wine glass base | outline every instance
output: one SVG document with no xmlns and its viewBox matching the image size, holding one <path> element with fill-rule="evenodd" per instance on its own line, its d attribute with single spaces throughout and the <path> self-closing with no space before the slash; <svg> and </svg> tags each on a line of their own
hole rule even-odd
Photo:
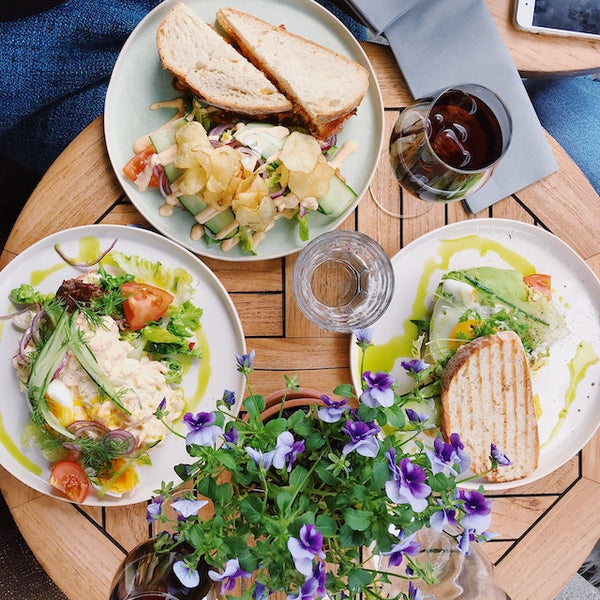
<svg viewBox="0 0 600 600">
<path fill-rule="evenodd" d="M 386 208 L 380 203 L 371 186 L 368 187 L 370 195 L 377 207 L 387 215 L 401 220 L 406 219 L 418 218 L 428 213 L 433 207 L 434 203 L 422 201 L 421 200 L 422 210 L 417 210 L 413 212 L 408 212 L 396 213 Z"/>
</svg>

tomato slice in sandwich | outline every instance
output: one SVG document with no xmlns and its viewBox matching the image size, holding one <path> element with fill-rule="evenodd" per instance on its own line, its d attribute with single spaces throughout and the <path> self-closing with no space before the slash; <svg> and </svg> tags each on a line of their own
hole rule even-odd
<svg viewBox="0 0 600 600">
<path fill-rule="evenodd" d="M 49 481 L 51 485 L 60 491 L 71 501 L 76 503 L 80 503 L 84 501 L 88 494 L 89 488 L 89 481 L 82 467 L 79 463 L 68 461 L 59 461 L 52 469 Z"/>
<path fill-rule="evenodd" d="M 123 304 L 123 309 L 124 315 L 131 330 L 136 331 L 142 328 L 150 322 L 157 321 L 165 315 L 174 298 L 170 293 L 158 287 L 149 284 L 134 282 L 127 282 L 121 286 L 121 292 L 126 298 Z"/>
</svg>

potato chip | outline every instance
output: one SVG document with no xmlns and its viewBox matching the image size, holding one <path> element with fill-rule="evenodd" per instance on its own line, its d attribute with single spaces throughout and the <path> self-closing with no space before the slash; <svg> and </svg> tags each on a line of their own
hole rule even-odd
<svg viewBox="0 0 600 600">
<path fill-rule="evenodd" d="M 212 167 L 206 186 L 209 191 L 216 192 L 223 192 L 227 189 L 232 179 L 237 176 L 239 177 L 243 171 L 243 168 L 239 156 L 233 149 L 228 146 L 224 146 L 213 149 L 210 155 Z"/>
<path fill-rule="evenodd" d="M 244 205 L 240 205 L 236 211 L 236 217 L 241 226 L 246 226 L 255 231 L 265 231 L 273 221 L 276 213 L 275 207 L 272 199 L 268 196 L 263 196 L 254 209 Z"/>
<path fill-rule="evenodd" d="M 207 176 L 205 170 L 199 166 L 196 166 L 185 169 L 181 177 L 178 178 L 177 182 L 180 192 L 185 195 L 189 195 L 201 193 L 205 188 L 207 180 Z"/>
<path fill-rule="evenodd" d="M 318 159 L 322 155 L 320 146 L 316 139 L 307 134 L 294 131 L 290 135 L 286 140 L 279 155 L 279 160 L 291 171 L 295 171 L 305 173 L 310 173 L 314 168 Z"/>
<path fill-rule="evenodd" d="M 291 191 L 301 199 L 309 197 L 320 198 L 326 195 L 329 189 L 330 181 L 334 174 L 334 170 L 328 163 L 322 153 L 313 170 L 307 174 L 296 171 L 290 171 L 288 185 Z"/>
</svg>

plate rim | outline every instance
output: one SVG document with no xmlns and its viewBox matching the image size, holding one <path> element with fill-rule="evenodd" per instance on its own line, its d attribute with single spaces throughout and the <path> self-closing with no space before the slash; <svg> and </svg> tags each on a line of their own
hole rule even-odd
<svg viewBox="0 0 600 600">
<path fill-rule="evenodd" d="M 287 4 L 307 8 L 319 14 L 321 18 L 330 28 L 333 35 L 339 38 L 342 32 L 344 43 L 351 45 L 357 60 L 369 71 L 369 88 L 365 97 L 370 97 L 373 104 L 373 117 L 376 127 L 376 139 L 370 132 L 370 137 L 377 140 L 373 153 L 374 157 L 365 156 L 367 161 L 372 160 L 373 164 L 366 177 L 361 188 L 356 190 L 357 197 L 353 204 L 338 217 L 319 229 L 306 243 L 298 239 L 293 241 L 288 248 L 265 255 L 261 253 L 259 246 L 257 255 L 230 253 L 221 251 L 210 252 L 211 247 L 202 242 L 200 247 L 195 246 L 188 235 L 174 236 L 161 224 L 160 220 L 139 209 L 137 195 L 144 192 L 137 192 L 122 174 L 122 164 L 117 164 L 112 133 L 110 127 L 114 118 L 111 114 L 118 112 L 113 96 L 120 68 L 127 59 L 127 54 L 135 44 L 136 39 L 156 16 L 167 11 L 180 0 L 165 0 L 148 12 L 131 32 L 121 49 L 113 68 L 108 84 L 103 114 L 103 132 L 109 160 L 114 174 L 124 192 L 138 212 L 161 234 L 178 243 L 193 253 L 203 257 L 232 262 L 249 262 L 281 258 L 298 252 L 312 239 L 318 235 L 338 228 L 343 222 L 357 207 L 360 201 L 367 195 L 385 144 L 385 112 L 380 85 L 372 65 L 365 51 L 347 27 L 331 12 L 314 0 L 288 0 Z M 220 0 L 212 7 L 212 0 L 183 0 L 189 5 L 208 4 L 215 11 L 224 3 Z M 263 0 L 263 2 L 271 2 L 281 10 L 282 4 L 274 0 Z"/>
</svg>

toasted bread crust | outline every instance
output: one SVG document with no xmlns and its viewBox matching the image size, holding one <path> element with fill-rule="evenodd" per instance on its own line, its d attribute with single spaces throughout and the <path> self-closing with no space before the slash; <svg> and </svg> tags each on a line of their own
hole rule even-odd
<svg viewBox="0 0 600 600">
<path fill-rule="evenodd" d="M 315 136 L 322 139 L 341 131 L 345 120 L 355 113 L 366 93 L 369 83 L 368 71 L 361 65 L 336 52 L 288 31 L 281 25 L 277 26 L 251 15 L 229 8 L 222 8 L 217 11 L 217 21 L 224 31 L 237 45 L 242 53 L 274 83 L 293 103 L 294 109 Z"/>
<path fill-rule="evenodd" d="M 179 1 L 161 21 L 156 34 L 157 49 L 164 68 L 172 73 L 178 81 L 195 95 L 212 105 L 241 115 L 262 116 L 272 114 L 283 114 L 291 111 L 292 106 L 288 99 L 278 90 L 264 74 L 239 53 L 210 25 L 201 20 L 191 9 Z"/>
<path fill-rule="evenodd" d="M 452 433 L 459 433 L 472 462 L 472 470 L 491 482 L 504 482 L 525 478 L 537 468 L 539 457 L 539 440 L 529 367 L 521 341 L 517 334 L 511 331 L 505 331 L 475 339 L 457 350 L 444 369 L 441 380 L 442 432 L 447 440 Z M 492 442 L 514 463 L 488 472 L 490 465 L 489 455 Z"/>
</svg>

